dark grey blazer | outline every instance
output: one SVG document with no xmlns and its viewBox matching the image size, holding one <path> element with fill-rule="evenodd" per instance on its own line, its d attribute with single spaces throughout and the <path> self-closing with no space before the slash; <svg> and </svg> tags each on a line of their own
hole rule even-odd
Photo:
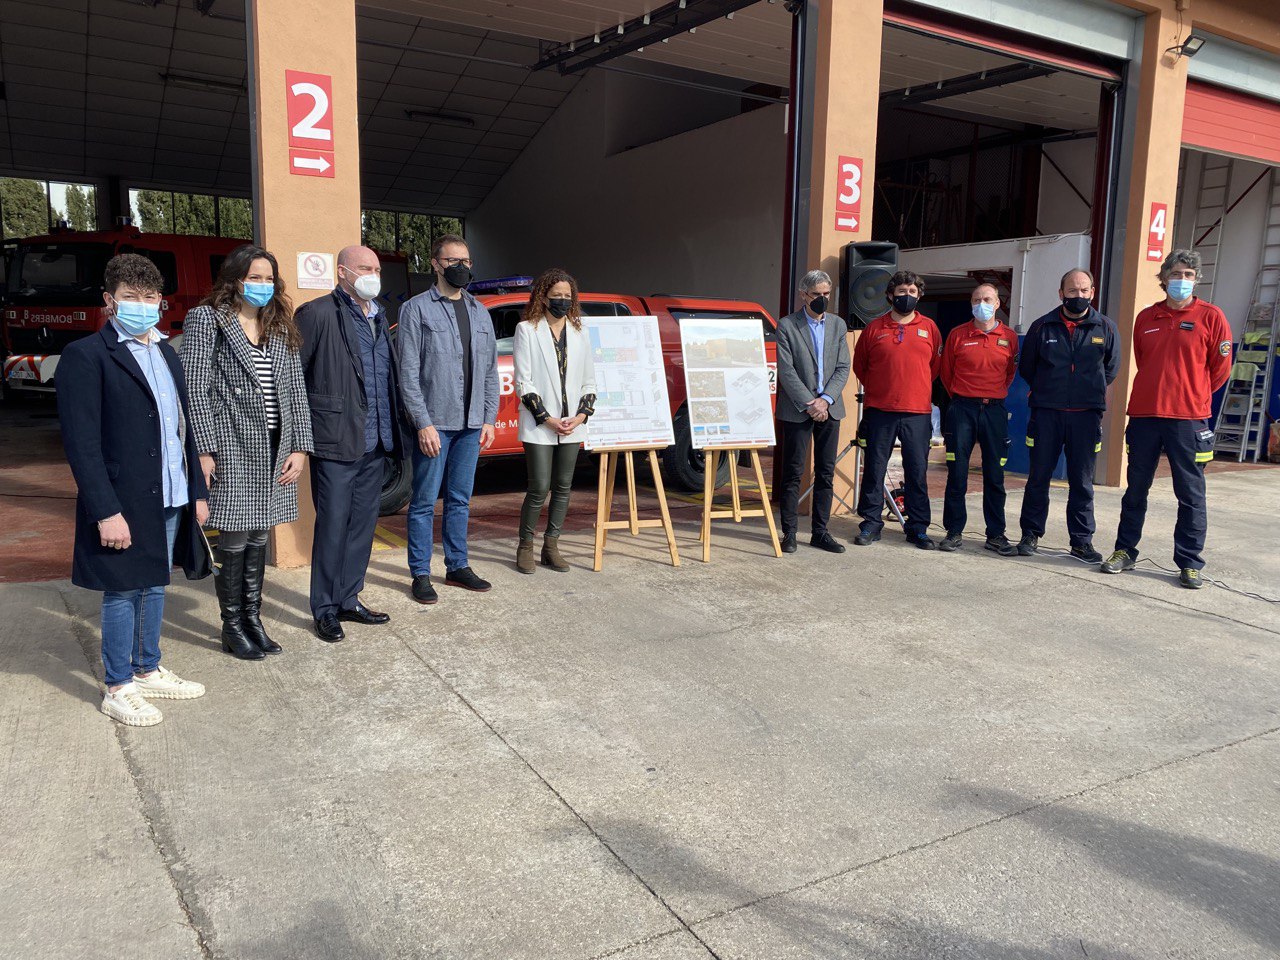
<svg viewBox="0 0 1280 960">
<path fill-rule="evenodd" d="M 805 312 L 803 308 L 783 318 L 778 325 L 776 337 L 777 357 L 777 419 L 786 422 L 803 422 L 809 419 L 806 406 L 819 392 L 815 390 L 817 357 Z M 847 326 L 844 320 L 828 311 L 824 318 L 824 350 L 823 391 L 833 399 L 828 413 L 832 419 L 843 419 L 845 415 L 842 393 L 850 374 L 850 355 L 846 337 Z"/>
</svg>

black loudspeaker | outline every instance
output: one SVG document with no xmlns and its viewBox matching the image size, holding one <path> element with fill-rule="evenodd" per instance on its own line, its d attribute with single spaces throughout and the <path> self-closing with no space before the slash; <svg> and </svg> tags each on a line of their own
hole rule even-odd
<svg viewBox="0 0 1280 960">
<path fill-rule="evenodd" d="M 862 329 L 871 321 L 882 315 L 890 308 L 885 296 L 889 279 L 898 267 L 898 245 L 893 242 L 851 242 L 842 249 L 840 275 L 841 311 L 844 315 L 849 329 Z"/>
</svg>

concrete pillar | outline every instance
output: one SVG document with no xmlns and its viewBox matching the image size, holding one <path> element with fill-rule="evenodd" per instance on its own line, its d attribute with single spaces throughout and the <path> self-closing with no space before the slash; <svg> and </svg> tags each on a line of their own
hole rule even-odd
<svg viewBox="0 0 1280 960">
<path fill-rule="evenodd" d="M 1113 273 L 1120 276 L 1120 294 L 1109 310 L 1119 328 L 1124 348 L 1121 369 L 1111 393 L 1104 429 L 1104 450 L 1098 480 L 1114 487 L 1122 483 L 1126 461 L 1123 436 L 1126 406 L 1135 371 L 1132 355 L 1132 326 L 1138 311 L 1164 297 L 1155 276 L 1160 265 L 1149 242 L 1153 204 L 1165 204 L 1163 251 L 1166 255 L 1172 249 L 1187 68 L 1187 61 L 1165 53 L 1179 34 L 1177 16 L 1170 3 L 1168 12 L 1149 12 L 1145 19 L 1141 60 L 1138 66 L 1137 97 L 1131 149 L 1120 175 L 1128 180 L 1128 209 L 1116 213 L 1122 221 L 1123 241 L 1117 245 Z"/>
<path fill-rule="evenodd" d="M 255 226 L 256 240 L 275 255 L 295 306 L 326 292 L 320 289 L 303 289 L 298 286 L 298 254 L 314 252 L 334 254 L 344 246 L 359 242 L 361 237 L 355 0 L 246 0 Z M 314 515 L 306 472 L 299 485 L 300 521 L 275 529 L 272 539 L 272 558 L 278 566 L 295 566 L 309 563 Z M 322 111 L 309 116 L 318 103 L 310 94 L 294 95 L 295 115 L 290 123 L 287 71 L 328 76 L 331 119 Z M 321 132 L 332 130 L 328 141 Z"/>
<path fill-rule="evenodd" d="M 808 169 L 799 173 L 807 178 L 807 232 L 800 238 L 797 274 L 816 267 L 827 271 L 838 286 L 840 249 L 849 242 L 870 240 L 883 26 L 883 0 L 817 0 L 818 16 L 816 36 L 810 32 L 807 53 L 813 66 L 813 85 L 806 91 L 811 101 L 806 115 L 812 122 Z M 841 424 L 840 449 L 844 449 L 856 431 L 856 384 L 852 377 L 844 393 L 847 416 Z M 842 459 L 835 478 L 835 494 L 849 502 L 854 484 L 853 455 Z M 842 170 L 842 160 L 860 162 L 856 183 L 851 182 L 849 170 Z M 851 353 L 857 334 L 849 334 Z M 833 511 L 843 512 L 837 500 Z"/>
</svg>

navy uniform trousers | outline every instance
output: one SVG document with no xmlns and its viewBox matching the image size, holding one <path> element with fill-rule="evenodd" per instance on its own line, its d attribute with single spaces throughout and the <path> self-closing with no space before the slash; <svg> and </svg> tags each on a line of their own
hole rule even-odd
<svg viewBox="0 0 1280 960">
<path fill-rule="evenodd" d="M 948 535 L 961 534 L 967 523 L 966 498 L 971 457 L 975 444 L 980 448 L 983 474 L 983 512 L 987 538 L 1003 536 L 1006 532 L 1004 471 L 1009 443 L 1008 428 L 1008 414 L 1002 401 L 979 399 L 957 396 L 949 403 L 944 419 L 944 434 L 948 472 L 944 503 L 943 526 Z"/>
<path fill-rule="evenodd" d="M 384 473 L 384 450 L 380 445 L 352 463 L 310 457 L 310 473 L 315 511 L 310 598 L 312 613 L 316 620 L 355 607 L 364 584 L 377 524 Z"/>
<path fill-rule="evenodd" d="M 1174 535 L 1174 561 L 1179 568 L 1201 570 L 1204 566 L 1202 555 L 1207 529 L 1206 490 L 1204 474 L 1205 464 L 1213 458 L 1213 434 L 1206 421 L 1150 417 L 1131 418 L 1126 429 L 1126 440 L 1129 456 L 1126 491 L 1123 496 L 1115 550 L 1126 550 L 1136 561 L 1147 509 L 1149 491 L 1162 452 L 1170 464 L 1172 484 L 1178 504 Z"/>
<path fill-rule="evenodd" d="M 1027 431 L 1027 440 L 1030 456 L 1030 468 L 1023 499 L 1020 521 L 1021 532 L 1040 538 L 1044 536 L 1048 514 L 1050 482 L 1059 457 L 1065 451 L 1068 483 L 1067 526 L 1071 547 L 1078 547 L 1091 543 L 1095 530 L 1093 482 L 1097 455 L 1101 448 L 1103 410 L 1066 411 L 1040 407 L 1032 409 Z"/>
<path fill-rule="evenodd" d="M 909 539 L 926 533 L 931 521 L 931 510 L 927 482 L 927 467 L 932 432 L 931 415 L 886 411 L 866 406 L 858 432 L 858 444 L 864 448 L 864 465 L 857 511 L 862 518 L 859 529 L 865 533 L 879 533 L 884 525 L 884 482 L 888 463 L 896 439 L 901 441 L 906 513 L 905 533 Z"/>
</svg>

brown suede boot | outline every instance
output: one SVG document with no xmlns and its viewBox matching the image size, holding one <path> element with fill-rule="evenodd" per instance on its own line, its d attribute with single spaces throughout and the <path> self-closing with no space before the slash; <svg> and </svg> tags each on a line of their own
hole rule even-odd
<svg viewBox="0 0 1280 960">
<path fill-rule="evenodd" d="M 558 543 L 559 537 L 545 536 L 541 556 L 541 562 L 547 566 L 558 572 L 568 572 L 571 568 L 565 561 L 560 553 Z"/>
<path fill-rule="evenodd" d="M 516 560 L 517 570 L 523 574 L 532 574 L 536 572 L 536 567 L 534 557 L 534 540 L 522 540 L 519 543 Z"/>
</svg>

